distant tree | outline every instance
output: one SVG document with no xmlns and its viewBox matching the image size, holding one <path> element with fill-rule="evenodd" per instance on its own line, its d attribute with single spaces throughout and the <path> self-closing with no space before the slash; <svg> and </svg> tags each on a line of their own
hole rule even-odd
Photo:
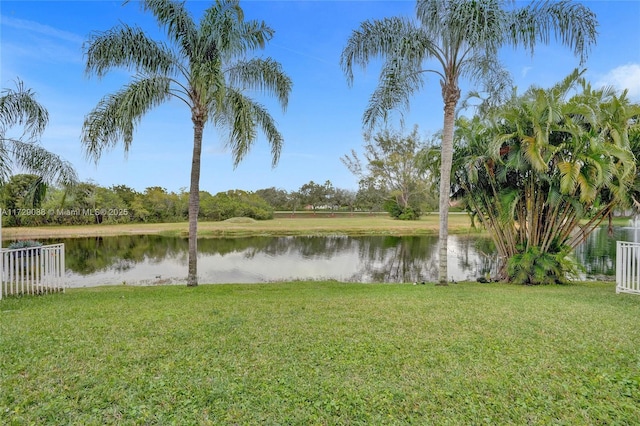
<svg viewBox="0 0 640 426">
<path fill-rule="evenodd" d="M 427 195 L 430 190 L 430 177 L 422 161 L 421 153 L 428 148 L 428 144 L 419 138 L 417 126 L 408 136 L 403 136 L 400 132 L 387 130 L 380 131 L 372 137 L 367 136 L 364 148 L 364 166 L 355 150 L 352 150 L 351 156 L 345 155 L 342 160 L 349 170 L 363 182 L 367 182 L 376 187 L 380 188 L 390 196 L 385 201 L 386 208 L 393 217 L 404 219 L 418 219 L 421 214 Z"/>
<path fill-rule="evenodd" d="M 312 210 L 315 212 L 318 208 L 327 206 L 329 202 L 329 198 L 334 190 L 332 183 L 328 180 L 322 185 L 318 184 L 313 181 L 311 181 L 301 186 L 298 192 L 299 193 L 301 202 L 305 205 L 311 206 Z"/>
<path fill-rule="evenodd" d="M 249 54 L 262 47 L 272 38 L 274 31 L 263 22 L 253 20 L 245 21 L 243 11 L 236 0 L 218 0 L 205 11 L 199 25 L 195 23 L 184 2 L 168 0 L 144 0 L 139 2 L 144 10 L 152 13 L 169 38 L 169 45 L 151 39 L 142 30 L 122 24 L 106 32 L 93 34 L 85 46 L 86 72 L 102 78 L 110 69 L 122 67 L 136 71 L 133 81 L 121 90 L 104 98 L 85 118 L 82 139 L 87 154 L 97 162 L 104 150 L 114 147 L 122 139 L 126 152 L 132 142 L 134 127 L 150 109 L 172 99 L 177 99 L 189 108 L 193 125 L 193 152 L 189 198 L 189 245 L 187 286 L 197 286 L 197 222 L 199 213 L 200 177 L 203 130 L 207 122 L 229 131 L 227 145 L 231 148 L 234 165 L 238 164 L 249 151 L 257 136 L 257 127 L 263 131 L 272 149 L 272 165 L 277 163 L 283 141 L 274 120 L 265 108 L 245 95 L 244 90 L 255 90 L 274 95 L 285 110 L 292 84 L 279 63 L 269 58 L 248 59 Z"/>
<path fill-rule="evenodd" d="M 48 196 L 45 204 L 48 209 L 65 212 L 60 214 L 55 214 L 51 221 L 52 223 L 68 225 L 78 225 L 99 223 L 93 213 L 98 203 L 98 185 L 92 182 L 78 182 L 72 186 L 67 188 L 58 188 L 50 197 Z"/>
<path fill-rule="evenodd" d="M 336 188 L 333 194 L 330 198 L 330 202 L 334 208 L 339 209 L 345 206 L 351 213 L 355 209 L 356 199 L 356 192 L 352 190 L 344 189 L 340 188 Z"/>
<path fill-rule="evenodd" d="M 229 191 L 217 193 L 214 197 L 209 194 L 204 197 L 205 203 L 203 203 L 203 213 L 208 220 L 223 221 L 235 217 L 247 217 L 259 220 L 273 219 L 273 208 L 263 199 L 254 193 L 240 190 L 229 190 Z"/>
<path fill-rule="evenodd" d="M 382 211 L 383 205 L 385 200 L 389 199 L 390 195 L 387 189 L 379 182 L 375 178 L 368 176 L 359 180 L 359 188 L 356 194 L 355 204 L 357 208 L 370 212 L 377 211 Z"/>
<path fill-rule="evenodd" d="M 291 210 L 295 215 L 296 210 L 304 207 L 303 203 L 304 203 L 302 194 L 298 191 L 292 191 L 291 193 L 290 191 L 288 198 L 288 202 L 289 210 Z"/>
<path fill-rule="evenodd" d="M 136 197 L 139 193 L 133 189 L 125 185 L 114 185 L 110 187 L 111 192 L 112 191 L 120 197 L 123 201 L 129 205 L 134 201 Z"/>
<path fill-rule="evenodd" d="M 39 176 L 31 174 L 18 174 L 10 177 L 8 181 L 1 188 L 2 201 L 4 207 L 9 213 L 6 218 L 6 225 L 11 226 L 22 226 L 26 224 L 32 224 L 35 215 L 24 215 L 17 213 L 22 209 L 26 209 L 39 208 L 42 204 L 46 191 L 46 185 L 41 185 L 42 181 Z M 24 223 L 25 219 L 27 223 Z"/>
<path fill-rule="evenodd" d="M 283 211 L 288 209 L 290 205 L 290 195 L 286 190 L 273 187 L 262 189 L 255 191 L 255 194 L 259 196 L 272 206 L 272 208 L 276 210 Z"/>
<path fill-rule="evenodd" d="M 155 187 L 148 187 L 144 190 L 142 198 L 145 207 L 149 214 L 147 217 L 147 221 L 154 222 L 168 222 L 176 219 L 176 209 L 175 211 L 176 194 L 170 193 L 163 187 L 153 186 Z"/>
<path fill-rule="evenodd" d="M 220 220 L 219 209 L 215 202 L 213 195 L 206 191 L 200 191 L 200 205 L 199 218 L 202 220 L 208 220 L 213 221 Z"/>
</svg>

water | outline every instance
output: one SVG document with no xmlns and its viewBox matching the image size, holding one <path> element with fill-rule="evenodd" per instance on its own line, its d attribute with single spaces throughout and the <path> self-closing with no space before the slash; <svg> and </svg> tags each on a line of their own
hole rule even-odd
<svg viewBox="0 0 640 426">
<path fill-rule="evenodd" d="M 378 236 L 357 237 L 329 236 L 325 237 L 259 237 L 210 239 L 198 239 L 198 274 L 200 283 L 252 283 L 309 279 L 354 282 L 407 282 L 436 281 L 438 277 L 438 236 L 412 236 L 408 237 Z M 186 282 L 188 241 L 185 237 L 138 236 L 100 237 L 47 240 L 43 244 L 65 242 L 67 276 L 70 287 L 126 284 L 133 285 L 181 284 Z M 475 235 L 451 235 L 448 242 L 448 268 L 450 279 L 455 281 L 470 280 L 495 272 L 496 264 L 493 245 L 489 238 Z M 575 254 L 585 267 L 586 277 L 591 278 L 612 278 L 615 273 L 615 240 L 637 241 L 639 230 L 631 228 L 616 228 L 613 238 L 609 238 L 605 229 L 597 230 Z"/>
</svg>

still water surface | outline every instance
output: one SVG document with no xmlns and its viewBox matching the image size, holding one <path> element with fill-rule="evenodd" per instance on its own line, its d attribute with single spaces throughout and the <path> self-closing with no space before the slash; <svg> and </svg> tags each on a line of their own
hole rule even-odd
<svg viewBox="0 0 640 426">
<path fill-rule="evenodd" d="M 199 283 L 254 283 L 302 279 L 332 279 L 349 282 L 399 282 L 436 281 L 438 269 L 437 259 L 438 249 L 437 236 L 402 237 L 386 236 L 352 237 L 340 236 L 322 237 L 255 237 L 224 239 L 202 239 L 198 241 L 199 257 L 198 261 Z M 100 237 L 50 240 L 42 243 L 65 242 L 67 277 L 71 287 L 125 284 L 133 285 L 175 284 L 186 282 L 188 242 L 186 238 L 151 236 Z M 449 275 L 453 281 L 472 280 L 494 270 L 496 263 L 493 246 L 488 238 L 475 235 L 451 235 L 448 244 Z M 576 251 L 576 257 L 585 267 L 587 277 L 613 276 L 615 272 L 615 240 L 638 241 L 639 229 L 617 227 L 611 239 L 605 229 L 598 230 Z"/>
</svg>

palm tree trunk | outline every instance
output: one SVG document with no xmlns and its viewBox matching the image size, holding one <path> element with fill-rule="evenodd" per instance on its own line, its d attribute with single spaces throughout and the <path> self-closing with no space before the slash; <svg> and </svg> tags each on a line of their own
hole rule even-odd
<svg viewBox="0 0 640 426">
<path fill-rule="evenodd" d="M 460 96 L 460 91 L 456 84 L 441 82 L 444 105 L 444 120 L 441 147 L 440 193 L 439 196 L 439 276 L 437 285 L 447 285 L 448 279 L 447 260 L 448 218 L 450 195 L 450 185 L 452 164 L 455 109 Z"/>
<path fill-rule="evenodd" d="M 204 121 L 193 118 L 194 128 L 194 133 L 193 150 L 188 212 L 189 220 L 188 268 L 187 286 L 198 286 L 197 269 L 197 231 L 199 208 L 199 185 L 201 162 L 201 152 Z"/>
</svg>

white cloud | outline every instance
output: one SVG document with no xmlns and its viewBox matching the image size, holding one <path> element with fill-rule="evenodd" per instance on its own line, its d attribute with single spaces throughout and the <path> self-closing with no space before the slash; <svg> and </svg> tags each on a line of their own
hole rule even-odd
<svg viewBox="0 0 640 426">
<path fill-rule="evenodd" d="M 597 81 L 596 85 L 597 87 L 606 86 L 611 86 L 620 91 L 627 89 L 629 97 L 634 100 L 640 100 L 640 64 L 629 64 L 625 65 L 619 66 L 611 70 Z"/>
<path fill-rule="evenodd" d="M 14 18 L 2 15 L 0 18 L 0 23 L 4 26 L 27 31 L 31 33 L 35 33 L 56 38 L 70 42 L 80 44 L 82 44 L 84 40 L 81 36 L 75 34 L 67 31 L 57 29 L 53 27 L 32 21 Z"/>
</svg>

